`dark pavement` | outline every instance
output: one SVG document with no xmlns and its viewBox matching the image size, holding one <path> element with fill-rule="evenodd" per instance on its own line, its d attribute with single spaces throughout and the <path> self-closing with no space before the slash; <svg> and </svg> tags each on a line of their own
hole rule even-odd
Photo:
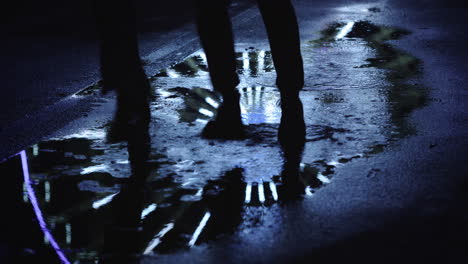
<svg viewBox="0 0 468 264">
<path fill-rule="evenodd" d="M 98 80 L 95 40 L 77 42 L 71 38 L 57 37 L 60 48 L 49 49 L 50 36 L 27 37 L 45 44 L 28 48 L 17 45 L 20 34 L 3 46 L 14 45 L 5 56 L 7 65 L 23 64 L 2 73 L 10 94 L 14 91 L 14 101 L 2 96 L 2 158 L 24 149 L 22 156 L 14 156 L 0 166 L 4 180 L 3 200 L 8 201 L 4 212 L 7 230 L 1 241 L 3 259 L 30 262 L 96 263 L 107 245 L 138 247 L 140 263 L 366 263 L 465 263 L 468 256 L 468 183 L 467 179 L 468 113 L 466 30 L 466 10 L 457 1 L 316 1 L 296 0 L 295 6 L 299 22 L 306 79 L 301 95 L 307 127 L 307 140 L 300 168 L 301 180 L 307 188 L 303 199 L 284 201 L 284 189 L 279 179 L 284 163 L 276 138 L 281 113 L 277 103 L 280 95 L 274 86 L 275 76 L 265 32 L 257 9 L 243 2 L 232 9 L 235 34 L 243 120 L 247 125 L 248 138 L 242 141 L 206 140 L 199 135 L 209 118 L 215 114 L 219 99 L 210 89 L 205 57 L 199 46 L 193 24 L 183 22 L 152 31 L 141 24 L 141 46 L 145 69 L 153 87 L 150 164 L 152 169 L 142 201 L 141 231 L 117 230 L 109 234 L 107 227 L 124 196 L 119 190 L 130 174 L 125 143 L 106 143 L 105 132 L 114 110 L 115 95 L 101 96 L 94 85 Z M 37 69 L 37 77 L 27 74 Z"/>
</svg>

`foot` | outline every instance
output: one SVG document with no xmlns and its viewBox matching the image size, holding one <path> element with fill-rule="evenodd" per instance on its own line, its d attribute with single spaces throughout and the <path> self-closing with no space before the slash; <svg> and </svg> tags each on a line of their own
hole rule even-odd
<svg viewBox="0 0 468 264">
<path fill-rule="evenodd" d="M 205 138 L 228 139 L 243 139 L 245 136 L 244 127 L 242 123 L 241 116 L 239 101 L 240 96 L 238 92 L 234 91 L 233 93 L 227 94 L 223 94 L 223 102 L 219 107 L 215 119 L 210 121 L 205 127 L 202 132 L 202 136 Z"/>
<path fill-rule="evenodd" d="M 281 120 L 278 133 L 278 138 L 279 142 L 283 149 L 289 152 L 302 152 L 302 149 L 305 143 L 306 128 L 305 125 L 302 103 L 300 99 L 298 94 L 293 94 L 295 95 L 282 96 L 281 103 L 282 113 Z"/>
</svg>

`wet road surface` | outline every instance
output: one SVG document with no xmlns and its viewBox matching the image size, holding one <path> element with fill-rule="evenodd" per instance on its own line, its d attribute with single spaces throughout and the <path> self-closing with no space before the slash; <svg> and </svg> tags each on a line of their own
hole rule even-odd
<svg viewBox="0 0 468 264">
<path fill-rule="evenodd" d="M 247 138 L 240 141 L 204 140 L 199 135 L 207 121 L 216 114 L 220 96 L 211 92 L 204 53 L 200 50 L 149 77 L 154 88 L 152 103 L 150 172 L 141 208 L 134 211 L 140 216 L 141 230 L 121 230 L 110 236 L 106 229 L 119 205 L 121 188 L 131 173 L 125 144 L 106 142 L 107 123 L 102 120 L 86 127 L 77 127 L 76 122 L 50 138 L 30 146 L 1 164 L 2 175 L 10 175 L 4 186 L 9 211 L 18 212 L 8 223 L 16 228 L 8 230 L 12 251 L 22 260 L 44 260 L 51 263 L 97 263 L 107 243 L 135 243 L 141 263 L 215 263 L 219 262 L 234 263 L 335 262 L 357 260 L 364 262 L 449 261 L 461 257 L 466 259 L 467 210 L 466 157 L 461 155 L 466 145 L 466 130 L 458 122 L 460 115 L 466 119 L 466 104 L 457 105 L 456 87 L 448 97 L 440 94 L 439 79 L 433 77 L 436 67 L 423 52 L 401 47 L 397 44 L 416 35 L 413 24 L 385 23 L 381 14 L 392 8 L 392 4 L 375 3 L 341 6 L 314 25 L 315 31 L 302 37 L 302 49 L 306 74 L 305 87 L 301 93 L 307 127 L 306 144 L 300 167 L 300 179 L 305 190 L 302 198 L 286 202 L 281 176 L 285 161 L 277 141 L 277 132 L 281 115 L 278 92 L 274 86 L 275 75 L 267 42 L 245 36 L 236 47 L 243 123 L 247 125 Z M 114 97 L 101 97 L 87 119 L 111 114 Z M 78 97 L 98 96 L 99 83 L 74 95 Z M 299 19 L 312 8 L 310 3 L 299 2 Z M 441 123 L 439 129 L 427 125 L 443 119 L 451 125 Z M 440 119 L 440 108 L 445 105 L 446 115 Z M 26 243 L 21 236 L 30 238 Z"/>
</svg>

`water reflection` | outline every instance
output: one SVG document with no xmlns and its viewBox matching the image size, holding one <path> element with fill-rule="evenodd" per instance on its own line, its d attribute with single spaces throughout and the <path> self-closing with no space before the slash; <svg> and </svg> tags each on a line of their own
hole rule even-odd
<svg viewBox="0 0 468 264">
<path fill-rule="evenodd" d="M 21 227 L 20 234 L 7 234 L 13 240 L 18 236 L 28 237 L 31 241 L 19 243 L 20 248 L 31 248 L 38 251 L 22 257 L 45 256 L 48 263 L 53 263 L 59 255 L 52 251 L 55 243 L 71 262 L 91 263 L 100 259 L 107 263 L 136 262 L 140 255 L 165 254 L 225 238 L 239 231 L 248 219 L 255 221 L 258 216 L 252 211 L 275 208 L 282 203 L 306 199 L 332 182 L 336 169 L 354 160 L 375 155 L 383 151 L 390 141 L 415 132 L 405 117 L 428 100 L 427 90 L 415 83 L 422 67 L 419 60 L 385 42 L 403 36 L 409 32 L 393 28 L 376 26 L 359 20 L 344 30 L 345 24 L 335 24 L 323 31 L 323 37 L 310 45 L 311 49 L 304 52 L 306 60 L 317 55 L 326 56 L 329 63 L 315 64 L 318 70 L 310 73 L 315 83 L 309 82 L 303 93 L 306 126 L 300 127 L 304 120 L 296 120 L 291 124 L 285 124 L 278 104 L 279 94 L 272 86 L 260 84 L 274 81 L 274 77 L 267 74 L 273 70 L 270 52 L 251 48 L 244 49 L 236 54 L 239 73 L 251 81 L 240 86 L 243 123 L 248 125 L 248 138 L 241 142 L 231 143 L 201 140 L 197 136 L 200 130 L 197 124 L 206 122 L 215 116 L 221 101 L 219 95 L 201 86 L 200 82 L 208 79 L 205 56 L 199 52 L 186 60 L 163 71 L 155 77 L 153 84 L 165 84 L 158 91 L 162 96 L 152 104 L 159 119 L 153 122 L 151 140 L 156 140 L 155 147 L 150 145 L 147 124 L 136 129 L 127 146 L 123 143 L 107 144 L 105 140 L 105 128 L 86 129 L 81 133 L 41 142 L 26 150 L 31 181 L 23 181 L 20 155 L 0 165 L 3 175 L 12 175 L 5 186 L 11 186 L 4 200 L 12 201 L 8 211 L 17 212 Z M 38 226 L 31 226 L 29 220 L 38 217 L 31 208 L 31 187 L 51 236 L 45 236 Z M 277 132 L 281 127 L 290 128 L 277 144 Z M 352 55 L 347 61 L 333 53 L 344 50 Z M 346 31 L 339 39 L 336 35 Z M 11 226 L 18 225 L 9 219 Z"/>
<path fill-rule="evenodd" d="M 356 42 L 362 40 L 362 44 L 368 47 L 374 53 L 368 55 L 360 65 L 353 67 L 356 69 L 362 69 L 362 75 L 359 70 L 353 74 L 357 76 L 343 87 L 347 87 L 356 80 L 361 80 L 362 85 L 351 88 L 365 89 L 368 87 L 366 82 L 362 82 L 361 76 L 372 76 L 376 74 L 372 69 L 377 69 L 383 73 L 383 78 L 376 82 L 382 86 L 374 89 L 380 93 L 370 100 L 378 100 L 386 103 L 390 117 L 389 121 L 394 124 L 395 130 L 390 137 L 403 137 L 415 133 L 415 128 L 408 123 L 406 117 L 414 110 L 427 104 L 429 97 L 427 88 L 418 84 L 418 79 L 421 73 L 422 66 L 422 62 L 414 56 L 395 47 L 386 41 L 392 40 L 396 40 L 410 34 L 410 32 L 401 28 L 375 25 L 367 21 L 357 21 L 346 23 L 334 23 L 322 31 L 322 36 L 320 39 L 310 42 L 314 47 L 323 50 L 323 47 L 327 47 L 338 48 L 344 45 L 359 48 L 361 42 Z M 331 102 L 335 100 L 347 100 L 347 98 L 338 97 L 336 92 L 329 92 L 328 97 L 324 97 L 325 102 Z M 384 84 L 380 80 L 385 80 Z"/>
<path fill-rule="evenodd" d="M 257 77 L 264 73 L 275 71 L 274 68 L 271 53 L 270 51 L 260 50 L 250 47 L 241 52 L 236 52 L 235 54 L 238 74 L 253 77 Z M 197 77 L 208 77 L 208 68 L 205 54 L 200 51 L 193 54 L 183 61 L 162 70 L 152 78 L 162 77 L 177 78 L 184 77 L 188 77 L 192 78 Z"/>
<path fill-rule="evenodd" d="M 281 111 L 278 106 L 279 100 L 279 93 L 272 88 L 268 88 L 259 86 L 254 86 L 241 89 L 240 105 L 243 124 L 275 124 L 279 123 L 281 115 Z M 179 110 L 179 116 L 181 121 L 190 123 L 195 122 L 205 123 L 216 116 L 217 112 L 217 108 L 221 101 L 219 95 L 216 93 L 204 88 L 196 88 L 190 89 L 178 87 L 177 90 L 171 88 L 170 91 L 175 91 L 184 97 L 185 108 Z"/>
<path fill-rule="evenodd" d="M 157 74 L 153 77 L 168 77 L 172 78 L 187 77 L 196 77 L 207 76 L 208 74 L 207 64 L 205 54 L 198 52 L 185 60 L 170 67 L 162 70 Z"/>
<path fill-rule="evenodd" d="M 262 74 L 274 71 L 274 69 L 271 52 L 272 51 L 258 50 L 252 47 L 250 47 L 241 52 L 236 52 L 235 54 L 237 66 L 237 70 L 238 74 L 242 75 L 246 75 L 252 77 L 258 77 Z"/>
<path fill-rule="evenodd" d="M 21 153 L 24 161 L 16 166 L 15 174 L 20 174 L 23 165 L 33 168 L 30 181 L 25 181 L 29 198 L 22 203 L 38 202 L 36 208 L 45 221 L 41 225 L 50 229 L 50 235 L 46 236 L 46 243 L 51 244 L 67 258 L 73 261 L 93 261 L 100 258 L 102 263 L 132 263 L 138 260 L 138 254 L 168 253 L 209 241 L 219 239 L 236 231 L 243 219 L 245 206 L 270 206 L 287 198 L 284 189 L 287 184 L 284 174 L 268 181 L 246 183 L 243 168 L 235 168 L 226 172 L 216 180 L 209 180 L 202 189 L 185 189 L 182 184 L 176 182 L 169 176 L 145 181 L 149 174 L 155 172 L 156 164 L 135 163 L 140 168 L 132 167 L 131 177 L 119 178 L 117 174 L 90 172 L 86 174 L 81 174 L 81 165 L 91 163 L 104 154 L 99 141 L 74 138 L 61 141 L 57 139 L 42 143 Z M 142 136 L 137 141 L 129 144 L 138 144 L 129 150 L 138 152 L 129 155 L 147 155 L 148 143 Z M 64 159 L 42 164 L 38 162 L 44 159 L 43 155 L 53 155 Z M 45 183 L 50 183 L 50 202 L 44 198 L 46 191 Z M 61 168 L 68 170 L 68 174 L 58 174 L 59 163 L 66 163 Z M 64 155 L 71 152 L 75 155 L 86 155 L 87 159 L 72 159 L 73 155 Z M 93 178 L 95 184 L 79 184 Z M 246 192 L 251 189 L 251 197 L 246 201 Z M 15 160 L 10 160 L 1 166 L 10 166 Z M 29 163 L 25 160 L 27 154 L 30 158 Z M 48 148 L 44 152 L 41 146 Z M 32 155 L 37 149 L 37 156 Z"/>
</svg>

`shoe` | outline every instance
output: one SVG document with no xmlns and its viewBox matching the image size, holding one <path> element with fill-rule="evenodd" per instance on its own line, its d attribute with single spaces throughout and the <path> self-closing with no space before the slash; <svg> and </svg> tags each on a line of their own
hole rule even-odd
<svg viewBox="0 0 468 264">
<path fill-rule="evenodd" d="M 245 135 L 244 126 L 242 122 L 239 102 L 240 94 L 236 91 L 229 94 L 223 94 L 223 101 L 217 110 L 217 113 L 215 119 L 208 122 L 202 132 L 202 137 L 210 139 L 226 139 L 235 140 L 244 139 Z"/>
</svg>

